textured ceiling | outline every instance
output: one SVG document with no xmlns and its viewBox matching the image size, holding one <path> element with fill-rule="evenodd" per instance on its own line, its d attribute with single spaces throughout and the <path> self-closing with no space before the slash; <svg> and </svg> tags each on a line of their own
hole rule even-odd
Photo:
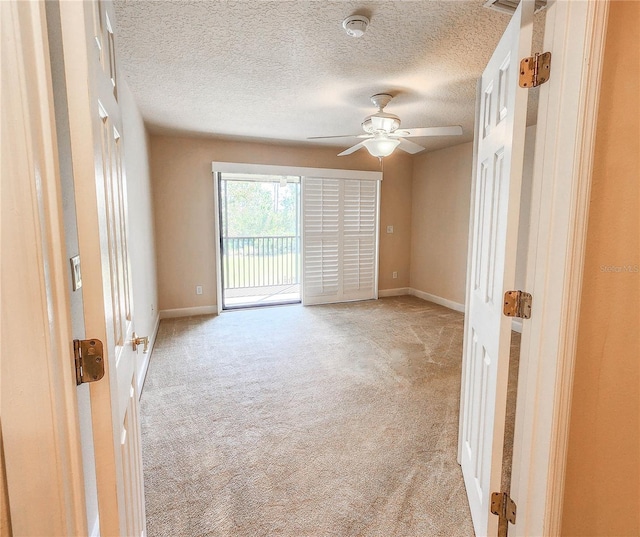
<svg viewBox="0 0 640 537">
<path fill-rule="evenodd" d="M 508 22 L 509 16 L 482 7 L 484 0 L 417 0 L 335 1 L 323 0 L 201 1 L 115 0 L 119 61 L 149 129 L 154 133 L 182 132 L 226 138 L 331 144 L 341 148 L 351 145 L 351 140 L 305 142 L 307 137 L 362 133 L 361 121 L 375 110 L 368 97 L 382 91 L 396 96 L 385 111 L 399 115 L 405 128 L 462 124 L 463 137 L 417 138 L 413 140 L 431 150 L 472 140 L 476 81 Z M 340 23 L 351 14 L 365 14 L 372 22 L 362 38 L 347 37 Z M 536 16 L 536 41 L 541 41 L 542 14 Z"/>
</svg>

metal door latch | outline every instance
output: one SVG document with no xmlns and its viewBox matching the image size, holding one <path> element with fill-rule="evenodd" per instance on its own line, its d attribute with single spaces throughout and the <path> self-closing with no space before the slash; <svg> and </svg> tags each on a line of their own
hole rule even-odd
<svg viewBox="0 0 640 537">
<path fill-rule="evenodd" d="M 133 332 L 131 341 L 132 343 L 132 347 L 134 351 L 138 351 L 137 350 L 138 345 L 143 345 L 143 353 L 147 353 L 148 351 L 148 336 L 146 336 L 138 337 L 135 332 Z"/>
</svg>

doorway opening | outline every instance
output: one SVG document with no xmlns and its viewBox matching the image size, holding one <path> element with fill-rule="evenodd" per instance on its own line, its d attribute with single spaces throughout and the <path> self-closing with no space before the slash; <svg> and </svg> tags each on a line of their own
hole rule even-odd
<svg viewBox="0 0 640 537">
<path fill-rule="evenodd" d="M 222 305 L 222 310 L 262 306 L 301 303 L 301 292 L 300 177 L 298 176 L 232 173 L 218 173 L 218 184 Z"/>
</svg>

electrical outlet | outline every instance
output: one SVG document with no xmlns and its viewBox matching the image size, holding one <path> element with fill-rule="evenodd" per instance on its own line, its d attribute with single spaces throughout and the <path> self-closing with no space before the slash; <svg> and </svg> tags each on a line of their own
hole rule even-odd
<svg viewBox="0 0 640 537">
<path fill-rule="evenodd" d="M 392 234 L 394 233 L 394 229 L 393 225 L 388 225 L 386 228 L 387 235 L 388 234 Z"/>
<path fill-rule="evenodd" d="M 201 285 L 197 285 L 199 286 L 196 286 L 196 295 L 202 295 L 203 293 L 203 287 Z"/>
<path fill-rule="evenodd" d="M 392 277 L 393 279 L 397 279 L 398 275 L 398 272 L 394 271 L 393 273 L 392 271 Z"/>
</svg>

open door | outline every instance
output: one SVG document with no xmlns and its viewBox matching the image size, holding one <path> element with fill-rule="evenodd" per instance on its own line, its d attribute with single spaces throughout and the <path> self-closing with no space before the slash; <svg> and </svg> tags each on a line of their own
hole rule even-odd
<svg viewBox="0 0 640 537">
<path fill-rule="evenodd" d="M 519 59 L 530 55 L 533 17 L 533 1 L 523 0 L 518 7 L 484 72 L 479 87 L 479 111 L 475 135 L 476 145 L 474 169 L 465 326 L 459 441 L 459 455 L 476 536 L 497 535 L 499 519 L 490 513 L 491 493 L 500 491 L 507 383 L 512 319 L 503 315 L 503 295 L 514 285 L 521 182 L 522 176 L 528 90 L 518 87 Z"/>
<path fill-rule="evenodd" d="M 84 317 L 87 338 L 101 340 L 104 345 L 105 377 L 90 385 L 90 394 L 96 468 L 100 530 L 101 535 L 141 536 L 146 534 L 135 364 L 137 344 L 147 345 L 135 336 L 128 249 L 126 188 L 122 146 L 122 123 L 118 97 L 118 74 L 114 30 L 115 18 L 111 2 L 60 2 L 60 16 L 68 98 L 70 139 L 75 186 L 79 249 L 82 268 Z"/>
</svg>

